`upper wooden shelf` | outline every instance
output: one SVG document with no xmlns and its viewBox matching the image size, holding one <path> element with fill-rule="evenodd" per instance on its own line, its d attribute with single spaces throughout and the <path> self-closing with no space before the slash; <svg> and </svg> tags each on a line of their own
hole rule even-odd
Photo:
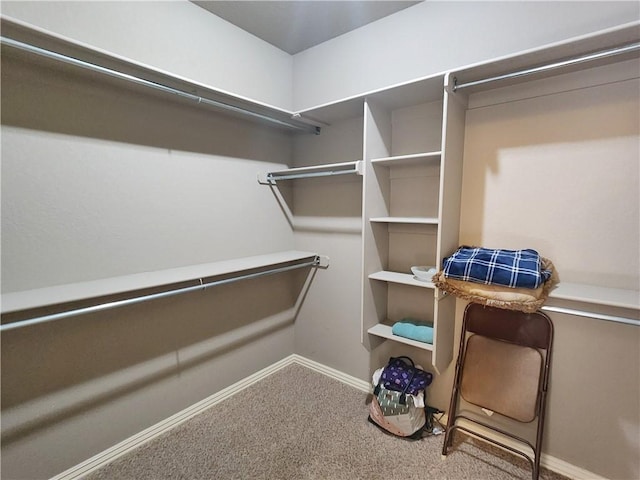
<svg viewBox="0 0 640 480">
<path fill-rule="evenodd" d="M 372 159 L 371 164 L 378 165 L 389 167 L 396 166 L 407 166 L 424 164 L 425 163 L 439 161 L 441 157 L 441 151 L 437 151 L 433 152 L 428 152 L 405 155 L 385 157 Z"/>
<path fill-rule="evenodd" d="M 63 285 L 54 286 L 24 291 L 2 294 L 1 308 L 3 313 L 18 311 L 100 297 L 151 288 L 190 282 L 197 284 L 200 280 L 281 265 L 291 263 L 297 263 L 307 260 L 311 260 L 317 257 L 316 253 L 297 251 L 284 251 L 270 254 L 246 257 L 223 261 L 134 274 Z"/>
<path fill-rule="evenodd" d="M 550 292 L 549 298 L 573 301 L 592 304 L 640 310 L 640 292 L 636 290 L 632 290 L 612 288 L 581 284 L 561 282 L 554 290 Z"/>
<path fill-rule="evenodd" d="M 546 45 L 538 48 L 532 49 L 466 66 L 451 71 L 451 82 L 460 85 L 494 77 L 507 76 L 516 72 L 524 72 L 540 67 L 544 67 L 538 72 L 529 74 L 525 73 L 510 77 L 490 83 L 466 87 L 462 91 L 467 94 L 520 83 L 608 64 L 638 57 L 638 50 L 616 55 L 607 55 L 583 62 L 571 63 L 567 61 L 614 49 L 640 41 L 640 22 L 633 22 L 624 25 Z M 557 68 L 550 68 L 555 64 L 559 64 Z M 450 89 L 455 86 L 449 85 Z"/>
<path fill-rule="evenodd" d="M 3 56 L 8 54 L 33 61 L 35 59 L 56 68 L 73 69 L 81 69 L 102 75 L 130 88 L 143 88 L 154 89 L 174 98 L 202 107 L 237 116 L 272 127 L 294 131 L 312 133 L 319 133 L 319 127 L 300 120 L 292 112 L 218 89 L 204 84 L 71 39 L 3 15 L 0 19 L 0 26 L 2 33 Z"/>
</svg>

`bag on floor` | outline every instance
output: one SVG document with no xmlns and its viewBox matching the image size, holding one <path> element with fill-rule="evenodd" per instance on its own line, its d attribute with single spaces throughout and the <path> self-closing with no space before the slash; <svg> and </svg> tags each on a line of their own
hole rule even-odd
<svg viewBox="0 0 640 480">
<path fill-rule="evenodd" d="M 385 431 L 394 435 L 407 438 L 417 439 L 422 437 L 422 430 L 426 423 L 425 409 L 414 405 L 413 396 L 408 396 L 404 405 L 399 403 L 399 399 L 402 394 L 398 392 L 381 388 L 377 396 L 374 395 L 370 404 L 369 421 L 373 423 Z"/>
<path fill-rule="evenodd" d="M 396 436 L 413 439 L 421 438 L 426 424 L 426 393 L 425 389 L 432 382 L 432 374 L 416 367 L 410 357 L 392 357 L 381 373 L 370 404 L 369 421 L 385 431 Z M 416 405 L 419 398 L 421 405 Z"/>
<path fill-rule="evenodd" d="M 379 384 L 388 389 L 402 392 L 406 394 L 416 395 L 419 392 L 424 391 L 431 383 L 434 376 L 430 373 L 416 367 L 411 358 L 406 356 L 399 357 L 391 357 L 388 363 L 382 372 Z"/>
</svg>

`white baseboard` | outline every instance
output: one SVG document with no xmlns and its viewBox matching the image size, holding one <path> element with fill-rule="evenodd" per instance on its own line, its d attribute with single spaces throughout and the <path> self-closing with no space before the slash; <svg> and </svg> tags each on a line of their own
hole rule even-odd
<svg viewBox="0 0 640 480">
<path fill-rule="evenodd" d="M 542 453 L 540 457 L 540 466 L 572 479 L 577 480 L 607 480 L 606 478 L 586 470 L 547 454 Z M 532 451 L 516 441 L 506 436 L 501 435 L 489 429 L 461 420 L 458 425 L 468 427 L 489 438 L 500 442 L 506 445 L 530 456 L 532 455 Z M 514 453 L 495 444 L 490 444 L 508 453 L 515 455 Z M 461 431 L 461 433 L 468 434 L 481 441 L 486 441 L 483 439 L 465 431 Z M 445 413 L 442 418 L 443 426 L 447 424 L 448 417 Z M 455 451 L 450 451 L 451 455 Z"/>
<path fill-rule="evenodd" d="M 106 465 L 119 457 L 128 453 L 204 411 L 285 367 L 295 363 L 304 366 L 355 388 L 364 392 L 371 392 L 371 387 L 370 383 L 309 359 L 296 354 L 293 354 L 251 375 L 160 422 L 71 468 L 55 476 L 50 480 L 78 480 L 89 473 Z M 603 477 L 546 454 L 541 455 L 541 466 L 575 480 L 608 480 Z M 517 443 L 500 437 L 500 441 L 517 449 Z M 496 435 L 490 432 L 482 432 L 491 438 Z"/>
<path fill-rule="evenodd" d="M 609 480 L 606 478 L 559 459 L 543 453 L 541 457 L 541 465 L 550 470 L 576 480 Z"/>
<path fill-rule="evenodd" d="M 148 442 L 217 404 L 286 366 L 295 362 L 293 354 L 239 381 L 220 391 L 156 424 L 73 467 L 51 478 L 51 480 L 74 480 L 79 479 L 91 472 L 130 452 Z"/>
<path fill-rule="evenodd" d="M 370 393 L 372 391 L 372 387 L 370 383 L 337 370 L 299 355 L 294 354 L 289 357 L 291 359 L 291 363 L 297 363 L 346 384 L 366 393 Z"/>
</svg>

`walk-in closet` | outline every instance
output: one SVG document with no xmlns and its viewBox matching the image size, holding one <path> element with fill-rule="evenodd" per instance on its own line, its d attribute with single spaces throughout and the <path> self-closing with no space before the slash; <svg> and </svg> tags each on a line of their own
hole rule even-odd
<svg viewBox="0 0 640 480">
<path fill-rule="evenodd" d="M 415 266 L 439 268 L 461 245 L 534 250 L 553 261 L 561 280 L 541 309 L 553 320 L 555 335 L 541 464 L 548 472 L 578 479 L 638 478 L 640 470 L 640 8 L 636 2 L 328 2 L 351 4 L 404 4 L 363 25 L 292 54 L 206 9 L 208 2 L 177 0 L 168 2 L 2 2 L 2 135 L 1 139 L 2 277 L 1 373 L 2 383 L 2 479 L 81 478 L 225 400 L 243 397 L 243 391 L 260 381 L 277 382 L 283 368 L 294 366 L 305 379 L 319 373 L 363 394 L 371 390 L 371 374 L 394 356 L 408 355 L 433 375 L 427 404 L 446 412 L 450 400 L 463 313 L 467 302 L 416 276 Z M 434 333 L 429 343 L 395 335 L 391 326 L 408 317 L 429 323 Z M 249 2 L 265 13 L 282 5 L 327 2 Z"/>
</svg>

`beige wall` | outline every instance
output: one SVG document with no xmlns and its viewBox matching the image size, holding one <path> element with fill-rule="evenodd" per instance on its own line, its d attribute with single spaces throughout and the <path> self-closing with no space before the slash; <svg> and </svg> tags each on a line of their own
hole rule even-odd
<svg viewBox="0 0 640 480">
<path fill-rule="evenodd" d="M 22 61 L 2 50 L 2 293 L 217 261 L 294 249 L 294 234 L 268 188 L 256 182 L 258 172 L 282 168 L 291 158 L 291 145 L 287 133 L 201 109 L 139 89 L 129 89 L 116 82 Z M 305 272 L 273 276 L 2 333 L 2 478 L 46 479 L 71 467 L 220 390 L 293 353 L 295 304 L 302 293 Z M 180 65 L 188 55 L 171 55 L 150 40 L 163 22 L 177 21 L 182 8 L 207 18 L 209 14 L 189 3 L 168 2 L 145 8 L 143 2 L 110 2 L 90 8 L 88 2 L 74 2 L 57 9 L 54 2 L 19 5 L 2 3 L 3 13 L 24 11 L 24 19 L 32 20 L 124 54 L 123 47 L 149 49 L 149 55 L 132 50 L 132 56 L 191 77 L 201 75 Z M 138 29 L 142 39 L 114 33 L 136 25 L 122 23 L 128 8 L 152 14 L 148 30 Z M 264 57 L 262 75 L 278 72 Z M 213 69 L 244 78 L 248 73 L 221 69 L 203 62 Z M 193 52 L 176 40 L 175 51 Z M 244 45 L 254 55 L 261 55 L 259 47 Z M 196 35 L 196 21 L 186 33 Z M 90 35 L 105 36 L 103 44 Z M 41 312 L 24 312 L 27 319 Z"/>
<path fill-rule="evenodd" d="M 330 257 L 332 265 L 314 281 L 314 289 L 310 290 L 296 322 L 296 353 L 315 360 L 361 379 L 368 377 L 368 353 L 360 342 L 360 324 L 361 292 L 360 285 L 362 258 L 361 224 L 362 206 L 362 176 L 346 175 L 340 177 L 300 180 L 292 185 L 293 211 L 294 216 L 307 218 L 307 227 L 294 229 L 296 248 L 317 250 Z M 293 155 L 294 163 L 298 166 L 356 161 L 362 159 L 363 118 L 355 118 L 324 128 L 320 136 L 297 137 L 294 142 Z"/>
<path fill-rule="evenodd" d="M 503 56 L 640 19 L 640 7 L 636 1 L 439 1 L 428 0 L 297 54 L 293 58 L 294 93 L 293 98 L 294 109 L 301 110 L 341 99 L 483 61 Z"/>
<path fill-rule="evenodd" d="M 500 244 L 505 248 L 521 248 L 525 243 L 553 260 L 563 281 L 635 290 L 639 289 L 640 255 L 638 244 L 640 209 L 638 198 L 639 170 L 637 61 L 619 66 L 595 69 L 555 80 L 534 82 L 520 89 L 505 89 L 504 94 L 480 95 L 472 100 L 467 115 L 463 201 L 461 242 L 480 242 L 488 246 Z M 553 84 L 567 92 L 554 94 Z M 599 86 L 584 82 L 598 78 Z M 504 97 L 515 100 L 499 104 Z"/>
<path fill-rule="evenodd" d="M 81 42 L 228 92 L 283 109 L 292 109 L 292 57 L 284 52 L 186 0 L 156 1 L 19 1 L 2 1 L 0 10 L 3 14 Z"/>
<path fill-rule="evenodd" d="M 49 478 L 72 467 L 246 377 L 282 359 L 292 352 L 294 339 L 293 324 L 295 313 L 292 307 L 301 290 L 303 279 L 296 275 L 284 274 L 177 296 L 136 305 L 5 332 L 2 337 L 2 478 L 31 480 Z"/>
<path fill-rule="evenodd" d="M 541 81 L 472 98 L 467 112 L 460 243 L 498 248 L 534 248 L 555 262 L 561 281 L 637 290 L 639 286 L 640 232 L 640 129 L 638 63 L 632 62 L 619 68 L 596 69 L 547 81 Z M 555 457 L 608 478 L 637 478 L 640 473 L 640 366 L 640 331 L 639 327 L 551 313 L 556 333 L 549 395 L 545 451 Z M 577 307 L 589 310 L 589 304 Z"/>
</svg>

